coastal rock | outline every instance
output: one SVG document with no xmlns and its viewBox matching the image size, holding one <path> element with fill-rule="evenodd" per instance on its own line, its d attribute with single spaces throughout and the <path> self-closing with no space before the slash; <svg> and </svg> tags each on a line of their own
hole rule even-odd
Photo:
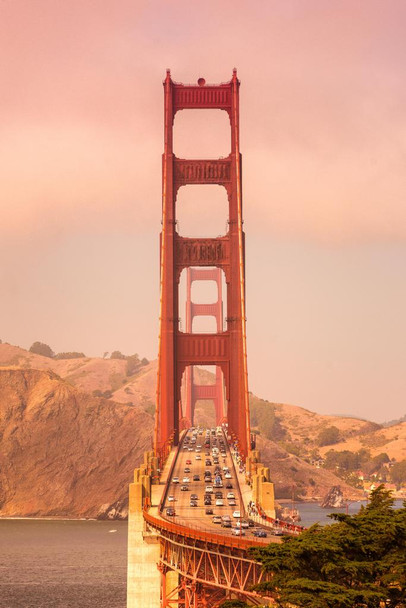
<svg viewBox="0 0 406 608">
<path fill-rule="evenodd" d="M 345 500 L 340 486 L 333 486 L 326 495 L 321 502 L 320 506 L 324 508 L 342 508 L 345 504 Z"/>
<path fill-rule="evenodd" d="M 0 435 L 1 439 L 0 464 L 0 517 L 20 516 L 25 517 L 86 517 L 125 518 L 128 502 L 128 487 L 133 478 L 133 471 L 142 459 L 144 451 L 150 449 L 153 429 L 153 418 L 141 407 L 118 403 L 81 392 L 51 371 L 11 368 L 0 370 Z"/>
</svg>

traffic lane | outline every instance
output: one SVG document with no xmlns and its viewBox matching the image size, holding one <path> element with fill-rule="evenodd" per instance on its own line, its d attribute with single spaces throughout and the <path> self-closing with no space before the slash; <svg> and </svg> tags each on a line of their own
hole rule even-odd
<svg viewBox="0 0 406 608">
<path fill-rule="evenodd" d="M 204 446 L 205 436 L 198 436 L 199 441 L 195 444 L 201 443 L 201 456 L 202 460 L 196 460 L 196 451 L 189 452 L 181 448 L 172 478 L 178 476 L 180 480 L 179 485 L 171 483 L 171 488 L 168 494 L 172 494 L 175 498 L 174 505 L 176 513 L 176 521 L 182 525 L 205 529 L 215 532 L 227 535 L 231 535 L 231 530 L 228 528 L 223 528 L 218 524 L 213 524 L 212 519 L 213 515 L 205 515 L 204 495 L 206 484 L 204 481 L 204 470 L 210 470 L 214 476 L 214 465 L 209 467 L 205 465 L 206 455 Z M 240 508 L 238 499 L 235 507 L 230 507 L 225 497 L 224 500 L 224 507 L 216 506 L 213 492 L 213 502 L 212 506 L 214 514 L 222 516 L 227 514 L 231 517 L 234 510 Z M 181 483 L 184 476 L 189 476 L 191 481 L 188 485 L 190 489 L 186 493 L 180 490 Z M 231 470 L 231 456 L 226 444 L 226 452 L 225 465 L 220 457 L 221 466 L 228 466 Z M 198 495 L 198 507 L 190 507 L 190 495 L 194 493 Z M 192 481 L 194 473 L 200 475 L 200 481 Z M 237 494 L 235 486 L 235 480 L 230 480 L 233 484 L 233 491 Z M 218 490 L 223 492 L 224 498 L 227 491 L 224 487 Z M 185 466 L 191 469 L 190 473 L 184 473 Z M 213 443 L 211 439 L 210 456 L 206 456 L 212 460 L 211 448 Z M 191 464 L 187 465 L 187 460 L 191 460 Z M 193 434 L 188 431 L 189 438 Z"/>
<path fill-rule="evenodd" d="M 213 515 L 209 515 L 205 514 L 204 496 L 206 484 L 204 480 L 204 470 L 210 470 L 214 478 L 215 465 L 205 466 L 206 457 L 213 461 L 212 451 L 213 443 L 213 435 L 210 436 L 210 449 L 204 448 L 205 434 L 197 436 L 196 446 L 201 445 L 201 460 L 196 460 L 196 447 L 191 451 L 184 449 L 184 441 L 180 449 L 172 478 L 178 476 L 180 480 L 179 484 L 171 484 L 168 496 L 172 494 L 176 500 L 172 502 L 166 502 L 165 507 L 173 506 L 177 515 L 171 519 L 182 525 L 208 530 L 228 536 L 232 535 L 232 529 L 224 528 L 219 524 L 214 524 L 211 518 L 215 515 L 229 515 L 234 526 L 237 520 L 232 517 L 233 512 L 241 508 L 238 481 L 235 476 L 231 453 L 226 438 L 222 435 L 225 445 L 226 457 L 219 456 L 220 467 L 227 466 L 233 477 L 229 480 L 225 480 L 223 475 L 223 488 L 218 489 L 223 493 L 224 506 L 215 506 L 214 491 L 212 505 Z M 229 506 L 226 497 L 228 491 L 232 491 L 235 495 L 236 506 Z M 184 476 L 190 477 L 189 490 L 184 492 L 180 490 Z M 190 507 L 190 494 L 197 494 L 199 507 Z M 245 529 L 245 536 L 254 538 L 251 529 Z M 230 490 L 225 488 L 225 481 L 230 481 L 234 487 Z M 193 481 L 193 475 L 199 474 L 201 481 Z M 190 473 L 183 472 L 186 467 L 190 468 Z M 187 436 L 191 438 L 192 432 L 188 431 Z M 218 447 L 220 437 L 216 435 Z M 206 456 L 206 451 L 210 451 L 210 456 Z M 192 464 L 186 464 L 189 459 Z"/>
</svg>

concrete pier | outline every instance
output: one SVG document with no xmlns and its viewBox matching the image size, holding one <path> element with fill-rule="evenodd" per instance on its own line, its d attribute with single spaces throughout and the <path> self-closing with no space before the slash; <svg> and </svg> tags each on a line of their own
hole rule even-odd
<svg viewBox="0 0 406 608">
<path fill-rule="evenodd" d="M 153 533 L 147 531 L 142 512 L 144 500 L 151 497 L 151 483 L 150 476 L 145 474 L 145 464 L 134 471 L 134 483 L 130 484 L 129 495 L 128 538 L 127 594 L 127 608 L 160 608 L 160 573 L 157 567 L 160 549 L 158 537 Z"/>
</svg>

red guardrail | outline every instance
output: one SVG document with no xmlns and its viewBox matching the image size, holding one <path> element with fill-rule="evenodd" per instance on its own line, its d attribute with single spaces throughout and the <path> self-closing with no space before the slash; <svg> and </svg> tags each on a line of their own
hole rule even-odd
<svg viewBox="0 0 406 608">
<path fill-rule="evenodd" d="M 267 515 L 260 505 L 257 502 L 255 505 L 259 515 L 266 521 L 270 523 L 275 527 L 280 528 L 290 533 L 294 534 L 298 534 L 302 532 L 308 528 L 287 522 L 283 520 L 273 518 Z"/>
<path fill-rule="evenodd" d="M 201 530 L 190 528 L 177 524 L 171 523 L 153 516 L 146 510 L 143 511 L 144 520 L 154 527 L 172 533 L 202 541 L 246 550 L 250 547 L 255 546 L 262 546 L 269 543 L 269 541 L 251 540 L 240 538 L 235 538 L 219 534 L 207 532 Z"/>
</svg>

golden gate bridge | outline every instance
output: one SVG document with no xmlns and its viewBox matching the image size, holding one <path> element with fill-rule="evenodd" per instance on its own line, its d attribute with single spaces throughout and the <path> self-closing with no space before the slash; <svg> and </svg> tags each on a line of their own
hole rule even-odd
<svg viewBox="0 0 406 608">
<path fill-rule="evenodd" d="M 160 237 L 160 319 L 155 426 L 152 450 L 144 454 L 144 461 L 135 471 L 129 501 L 127 608 L 156 608 L 160 607 L 215 608 L 227 599 L 239 598 L 254 606 L 267 604 L 252 588 L 264 575 L 259 564 L 250 557 L 247 548 L 272 541 L 280 543 L 280 538 L 269 534 L 282 529 L 284 533 L 297 534 L 302 528 L 275 520 L 274 490 L 269 471 L 263 464 L 250 431 L 246 338 L 245 287 L 245 239 L 243 229 L 242 190 L 239 124 L 239 81 L 235 69 L 230 81 L 217 85 L 207 84 L 202 77 L 192 86 L 174 82 L 168 69 L 164 83 L 164 150 L 162 164 L 162 229 Z M 173 149 L 174 120 L 177 112 L 189 109 L 214 109 L 227 112 L 230 123 L 230 153 L 225 159 L 182 159 L 175 156 Z M 214 183 L 225 188 L 228 201 L 228 221 L 226 234 L 216 238 L 194 238 L 181 236 L 177 231 L 177 197 L 180 187 Z M 208 305 L 192 302 L 191 287 L 194 281 L 213 281 L 217 287 L 217 299 Z M 215 425 L 208 430 L 195 426 L 195 404 L 202 399 L 214 401 Z M 192 332 L 193 319 L 198 316 L 214 316 L 217 331 L 213 333 L 196 333 Z M 179 285 L 182 271 L 187 272 L 185 332 L 180 329 Z M 215 366 L 215 383 L 210 385 L 197 384 L 193 366 Z M 222 288 L 222 272 L 225 278 L 227 304 L 224 312 Z"/>
</svg>

